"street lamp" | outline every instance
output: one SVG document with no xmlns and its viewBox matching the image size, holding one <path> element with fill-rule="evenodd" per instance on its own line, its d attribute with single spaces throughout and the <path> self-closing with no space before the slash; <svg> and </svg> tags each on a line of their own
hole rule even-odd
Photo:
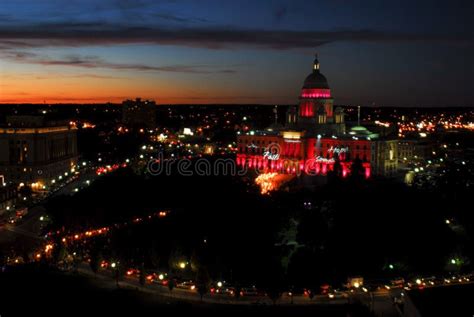
<svg viewBox="0 0 474 317">
<path fill-rule="evenodd" d="M 116 283 L 117 288 L 119 288 L 119 274 L 118 263 L 114 262 L 112 262 L 111 265 L 111 267 L 114 271 L 114 275 Z"/>
</svg>

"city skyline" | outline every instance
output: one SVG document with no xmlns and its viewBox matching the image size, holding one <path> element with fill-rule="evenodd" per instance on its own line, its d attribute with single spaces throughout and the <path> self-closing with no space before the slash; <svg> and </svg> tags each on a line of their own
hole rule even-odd
<svg viewBox="0 0 474 317">
<path fill-rule="evenodd" d="M 114 103 L 138 96 L 156 100 L 157 104 L 220 103 L 295 104 L 302 85 L 301 74 L 311 68 L 310 60 L 316 51 L 320 56 L 322 72 L 330 78 L 330 85 L 339 104 L 351 104 L 387 106 L 472 106 L 473 91 L 470 76 L 474 73 L 470 57 L 473 53 L 472 30 L 469 14 L 473 7 L 467 0 L 444 3 L 433 1 L 379 3 L 370 1 L 349 4 L 338 1 L 311 3 L 300 1 L 224 2 L 208 1 L 204 4 L 188 1 L 86 1 L 66 3 L 20 1 L 0 6 L 0 71 L 0 103 Z"/>
</svg>

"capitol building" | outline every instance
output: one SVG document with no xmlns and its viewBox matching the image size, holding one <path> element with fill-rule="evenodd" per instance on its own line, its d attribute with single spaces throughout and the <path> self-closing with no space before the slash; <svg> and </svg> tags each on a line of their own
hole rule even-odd
<svg viewBox="0 0 474 317">
<path fill-rule="evenodd" d="M 398 140 L 379 136 L 358 123 L 350 128 L 346 126 L 344 111 L 342 107 L 334 107 L 334 99 L 326 77 L 321 73 L 319 60 L 316 56 L 312 67 L 312 71 L 304 81 L 299 98 L 299 104 L 288 109 L 286 116 L 286 122 L 283 126 L 276 123 L 263 130 L 246 132 L 238 135 L 238 145 L 237 164 L 242 167 L 253 168 L 270 172 L 301 175 L 307 174 L 325 176 L 328 172 L 333 171 L 341 177 L 346 177 L 356 170 L 367 178 L 375 175 L 382 176 L 392 176 L 398 169 Z"/>
</svg>

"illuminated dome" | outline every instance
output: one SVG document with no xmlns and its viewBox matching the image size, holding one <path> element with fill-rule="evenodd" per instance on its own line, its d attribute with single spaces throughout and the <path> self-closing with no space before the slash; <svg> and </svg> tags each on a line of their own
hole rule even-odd
<svg viewBox="0 0 474 317">
<path fill-rule="evenodd" d="M 313 64 L 313 72 L 309 75 L 306 78 L 304 82 L 303 89 L 329 89 L 329 86 L 326 77 L 322 74 L 321 73 L 319 69 L 319 62 L 317 56 L 316 57 Z"/>
<path fill-rule="evenodd" d="M 360 133 L 369 133 L 367 128 L 362 126 L 355 126 L 351 128 L 351 132 L 352 131 Z"/>
<path fill-rule="evenodd" d="M 371 139 L 373 139 L 378 138 L 378 134 L 370 131 L 365 127 L 358 125 L 360 126 L 355 126 L 351 128 L 349 134 L 358 137 L 365 137 Z"/>
</svg>

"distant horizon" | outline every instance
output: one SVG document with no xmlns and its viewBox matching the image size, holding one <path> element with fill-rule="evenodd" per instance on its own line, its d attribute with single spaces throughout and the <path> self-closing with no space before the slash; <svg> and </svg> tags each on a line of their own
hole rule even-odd
<svg viewBox="0 0 474 317">
<path fill-rule="evenodd" d="M 265 106 L 267 107 L 294 106 L 299 103 L 295 103 L 280 104 L 260 103 L 156 103 L 156 107 L 177 106 Z M 445 106 L 441 105 L 429 106 L 428 105 L 422 106 L 413 106 L 405 105 L 407 106 L 377 105 L 369 105 L 347 104 L 341 104 L 335 103 L 334 106 L 353 107 L 361 106 L 363 108 L 399 108 L 430 109 L 434 108 L 439 109 L 445 108 L 447 109 L 470 108 L 474 108 L 474 105 Z M 112 105 L 121 106 L 123 102 L 108 102 L 86 103 L 4 103 L 0 102 L 0 107 L 3 106 L 93 106 Z M 148 100 L 153 101 L 153 99 L 142 98 L 142 100 Z M 127 99 L 131 101 L 136 99 Z"/>
</svg>

